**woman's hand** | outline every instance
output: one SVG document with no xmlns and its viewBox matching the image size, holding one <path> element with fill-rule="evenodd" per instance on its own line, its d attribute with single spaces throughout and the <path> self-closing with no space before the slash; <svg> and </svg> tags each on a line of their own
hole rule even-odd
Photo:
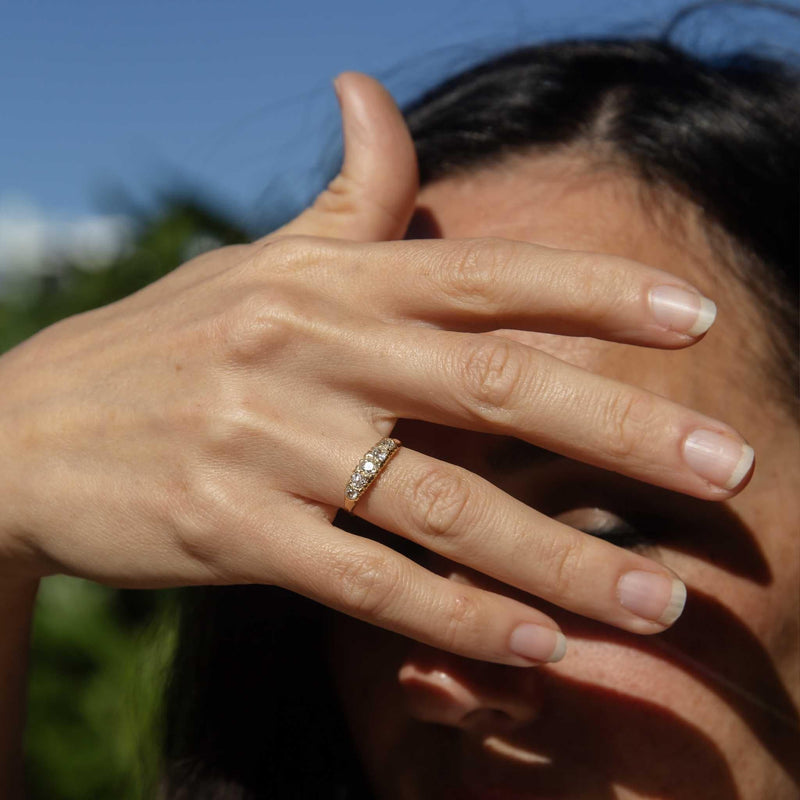
<svg viewBox="0 0 800 800">
<path fill-rule="evenodd" d="M 730 496 L 750 470 L 749 450 L 731 428 L 655 395 L 579 369 L 525 345 L 525 331 L 550 331 L 673 349 L 693 342 L 714 313 L 693 289 L 672 275 L 627 260 L 497 239 L 399 241 L 413 212 L 417 183 L 414 148 L 397 107 L 379 83 L 356 72 L 341 77 L 346 156 L 342 171 L 312 207 L 283 229 L 257 243 L 208 252 L 127 299 L 53 325 L 0 359 L 0 491 L 0 572 L 38 576 L 60 571 L 118 586 L 147 587 L 213 583 L 278 584 L 362 619 L 455 653 L 519 666 L 564 653 L 555 622 L 519 601 L 439 577 L 382 544 L 331 526 L 352 469 L 367 449 L 404 417 L 517 437 L 577 459 L 696 496 L 714 499 Z M 354 510 L 374 524 L 567 609 L 641 634 L 660 631 L 680 613 L 683 587 L 666 568 L 539 514 L 471 472 L 402 447 Z M 693 431 L 710 431 L 729 444 L 733 458 L 709 460 L 713 438 L 685 448 Z M 688 289 L 689 310 L 676 307 L 680 288 Z M 663 303 L 653 305 L 647 298 L 660 285 Z"/>
</svg>

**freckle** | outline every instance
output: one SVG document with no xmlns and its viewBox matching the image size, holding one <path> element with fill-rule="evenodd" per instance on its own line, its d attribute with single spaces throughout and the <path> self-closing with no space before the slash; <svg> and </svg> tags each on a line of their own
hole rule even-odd
<svg viewBox="0 0 800 800">
<path fill-rule="evenodd" d="M 176 362 L 175 367 L 175 371 L 178 372 L 182 371 L 183 368 L 181 364 L 177 364 Z"/>
</svg>

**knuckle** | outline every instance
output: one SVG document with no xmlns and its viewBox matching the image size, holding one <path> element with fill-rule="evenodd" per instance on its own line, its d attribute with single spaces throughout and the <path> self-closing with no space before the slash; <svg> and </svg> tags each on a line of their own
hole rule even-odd
<svg viewBox="0 0 800 800">
<path fill-rule="evenodd" d="M 502 309 L 503 299 L 499 292 L 502 283 L 499 279 L 504 266 L 509 260 L 509 249 L 512 244 L 499 238 L 487 238 L 465 240 L 446 250 L 438 269 L 438 284 L 449 300 L 472 311 L 479 311 L 488 315 L 498 314 Z"/>
<path fill-rule="evenodd" d="M 318 195 L 313 204 L 314 209 L 324 215 L 348 217 L 357 213 L 362 202 L 359 184 L 346 174 L 340 172 L 330 181 L 325 190 Z"/>
<path fill-rule="evenodd" d="M 172 479 L 167 491 L 166 503 L 169 528 L 172 532 L 173 543 L 178 552 L 209 570 L 218 577 L 227 575 L 227 554 L 231 548 L 231 538 L 239 526 L 232 504 L 219 480 L 205 469 L 190 467 L 184 469 Z"/>
<path fill-rule="evenodd" d="M 333 591 L 337 603 L 346 610 L 358 617 L 379 618 L 390 605 L 403 582 L 401 572 L 385 556 L 367 553 L 339 557 L 333 566 L 332 577 L 334 581 Z"/>
<path fill-rule="evenodd" d="M 248 275 L 262 281 L 266 275 L 272 279 L 285 281 L 290 285 L 302 285 L 306 293 L 330 281 L 340 279 L 341 268 L 352 260 L 355 243 L 328 237 L 315 236 L 304 234 L 284 234 L 268 240 L 259 247 L 248 263 Z"/>
<path fill-rule="evenodd" d="M 159 517 L 164 523 L 164 529 L 170 532 L 173 549 L 211 574 L 215 582 L 239 582 L 251 567 L 259 566 L 242 561 L 241 554 L 251 550 L 254 541 L 271 541 L 272 532 L 281 529 L 279 495 L 275 494 L 270 480 L 262 482 L 263 506 L 253 506 L 248 495 L 243 493 L 237 478 L 238 466 L 248 461 L 254 448 L 264 451 L 277 441 L 260 411 L 253 411 L 236 391 L 223 392 L 210 389 L 202 403 L 187 403 L 172 410 L 168 417 L 169 428 L 182 442 L 190 444 L 170 455 L 170 473 L 159 493 L 161 505 Z M 260 518 L 259 511 L 266 504 L 272 509 L 268 518 Z"/>
<path fill-rule="evenodd" d="M 567 596 L 580 579 L 585 548 L 580 539 L 581 534 L 571 535 L 562 534 L 552 539 L 548 551 L 541 556 L 550 592 L 553 597 L 561 598 Z"/>
<path fill-rule="evenodd" d="M 299 333 L 307 328 L 309 322 L 308 313 L 289 288 L 278 284 L 272 284 L 267 287 L 249 291 L 218 315 L 213 321 L 210 335 L 222 349 L 228 362 L 238 364 L 249 364 L 255 361 L 260 362 L 281 351 L 296 339 Z"/>
<path fill-rule="evenodd" d="M 612 393 L 599 407 L 601 415 L 600 428 L 604 435 L 604 450 L 615 460 L 626 460 L 637 454 L 652 434 L 653 426 L 653 404 L 651 398 L 644 393 L 629 389 L 622 389 Z"/>
<path fill-rule="evenodd" d="M 519 345 L 503 337 L 484 334 L 469 337 L 468 342 L 455 356 L 455 370 L 463 393 L 462 400 L 467 410 L 480 420 L 499 422 L 498 414 L 510 410 L 526 373 L 525 359 Z"/>
<path fill-rule="evenodd" d="M 270 440 L 271 419 L 268 406 L 256 410 L 248 407 L 248 398 L 235 388 L 221 396 L 215 408 L 209 412 L 204 430 L 202 443 L 206 457 L 219 463 L 221 461 L 238 463 L 247 458 L 249 452 L 260 446 L 274 445 Z"/>
<path fill-rule="evenodd" d="M 474 515 L 474 497 L 475 493 L 465 475 L 459 470 L 453 467 L 436 465 L 421 474 L 412 486 L 412 501 L 409 506 L 414 516 L 413 522 L 416 528 L 426 536 L 438 539 L 451 538 L 458 535 L 465 523 L 464 517 L 467 509 Z"/>
<path fill-rule="evenodd" d="M 475 631 L 480 629 L 481 614 L 478 601 L 474 596 L 461 592 L 449 596 L 441 617 L 444 621 L 443 642 L 445 649 L 453 651 L 462 649 L 467 641 L 473 640 Z"/>
<path fill-rule="evenodd" d="M 263 275 L 265 271 L 272 274 L 284 271 L 289 272 L 295 271 L 316 262 L 319 253 L 318 240 L 314 237 L 308 235 L 292 234 L 274 236 L 262 243 L 255 252 L 252 260 L 253 266 Z"/>
</svg>

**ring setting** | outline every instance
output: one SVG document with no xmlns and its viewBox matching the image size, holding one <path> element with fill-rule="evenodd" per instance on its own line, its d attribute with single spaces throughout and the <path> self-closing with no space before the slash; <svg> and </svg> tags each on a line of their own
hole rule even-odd
<svg viewBox="0 0 800 800">
<path fill-rule="evenodd" d="M 351 512 L 356 503 L 401 446 L 400 440 L 386 437 L 382 439 L 369 450 L 361 459 L 352 473 L 345 489 L 345 501 L 343 506 L 346 511 Z"/>
</svg>

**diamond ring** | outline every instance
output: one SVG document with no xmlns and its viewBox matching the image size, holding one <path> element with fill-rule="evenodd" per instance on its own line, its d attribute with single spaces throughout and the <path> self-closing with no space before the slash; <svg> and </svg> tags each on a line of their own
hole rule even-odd
<svg viewBox="0 0 800 800">
<path fill-rule="evenodd" d="M 391 438 L 383 438 L 364 455 L 352 473 L 345 489 L 345 496 L 344 509 L 351 513 L 356 503 L 391 458 L 399 449 L 401 445 L 400 440 Z"/>
</svg>

